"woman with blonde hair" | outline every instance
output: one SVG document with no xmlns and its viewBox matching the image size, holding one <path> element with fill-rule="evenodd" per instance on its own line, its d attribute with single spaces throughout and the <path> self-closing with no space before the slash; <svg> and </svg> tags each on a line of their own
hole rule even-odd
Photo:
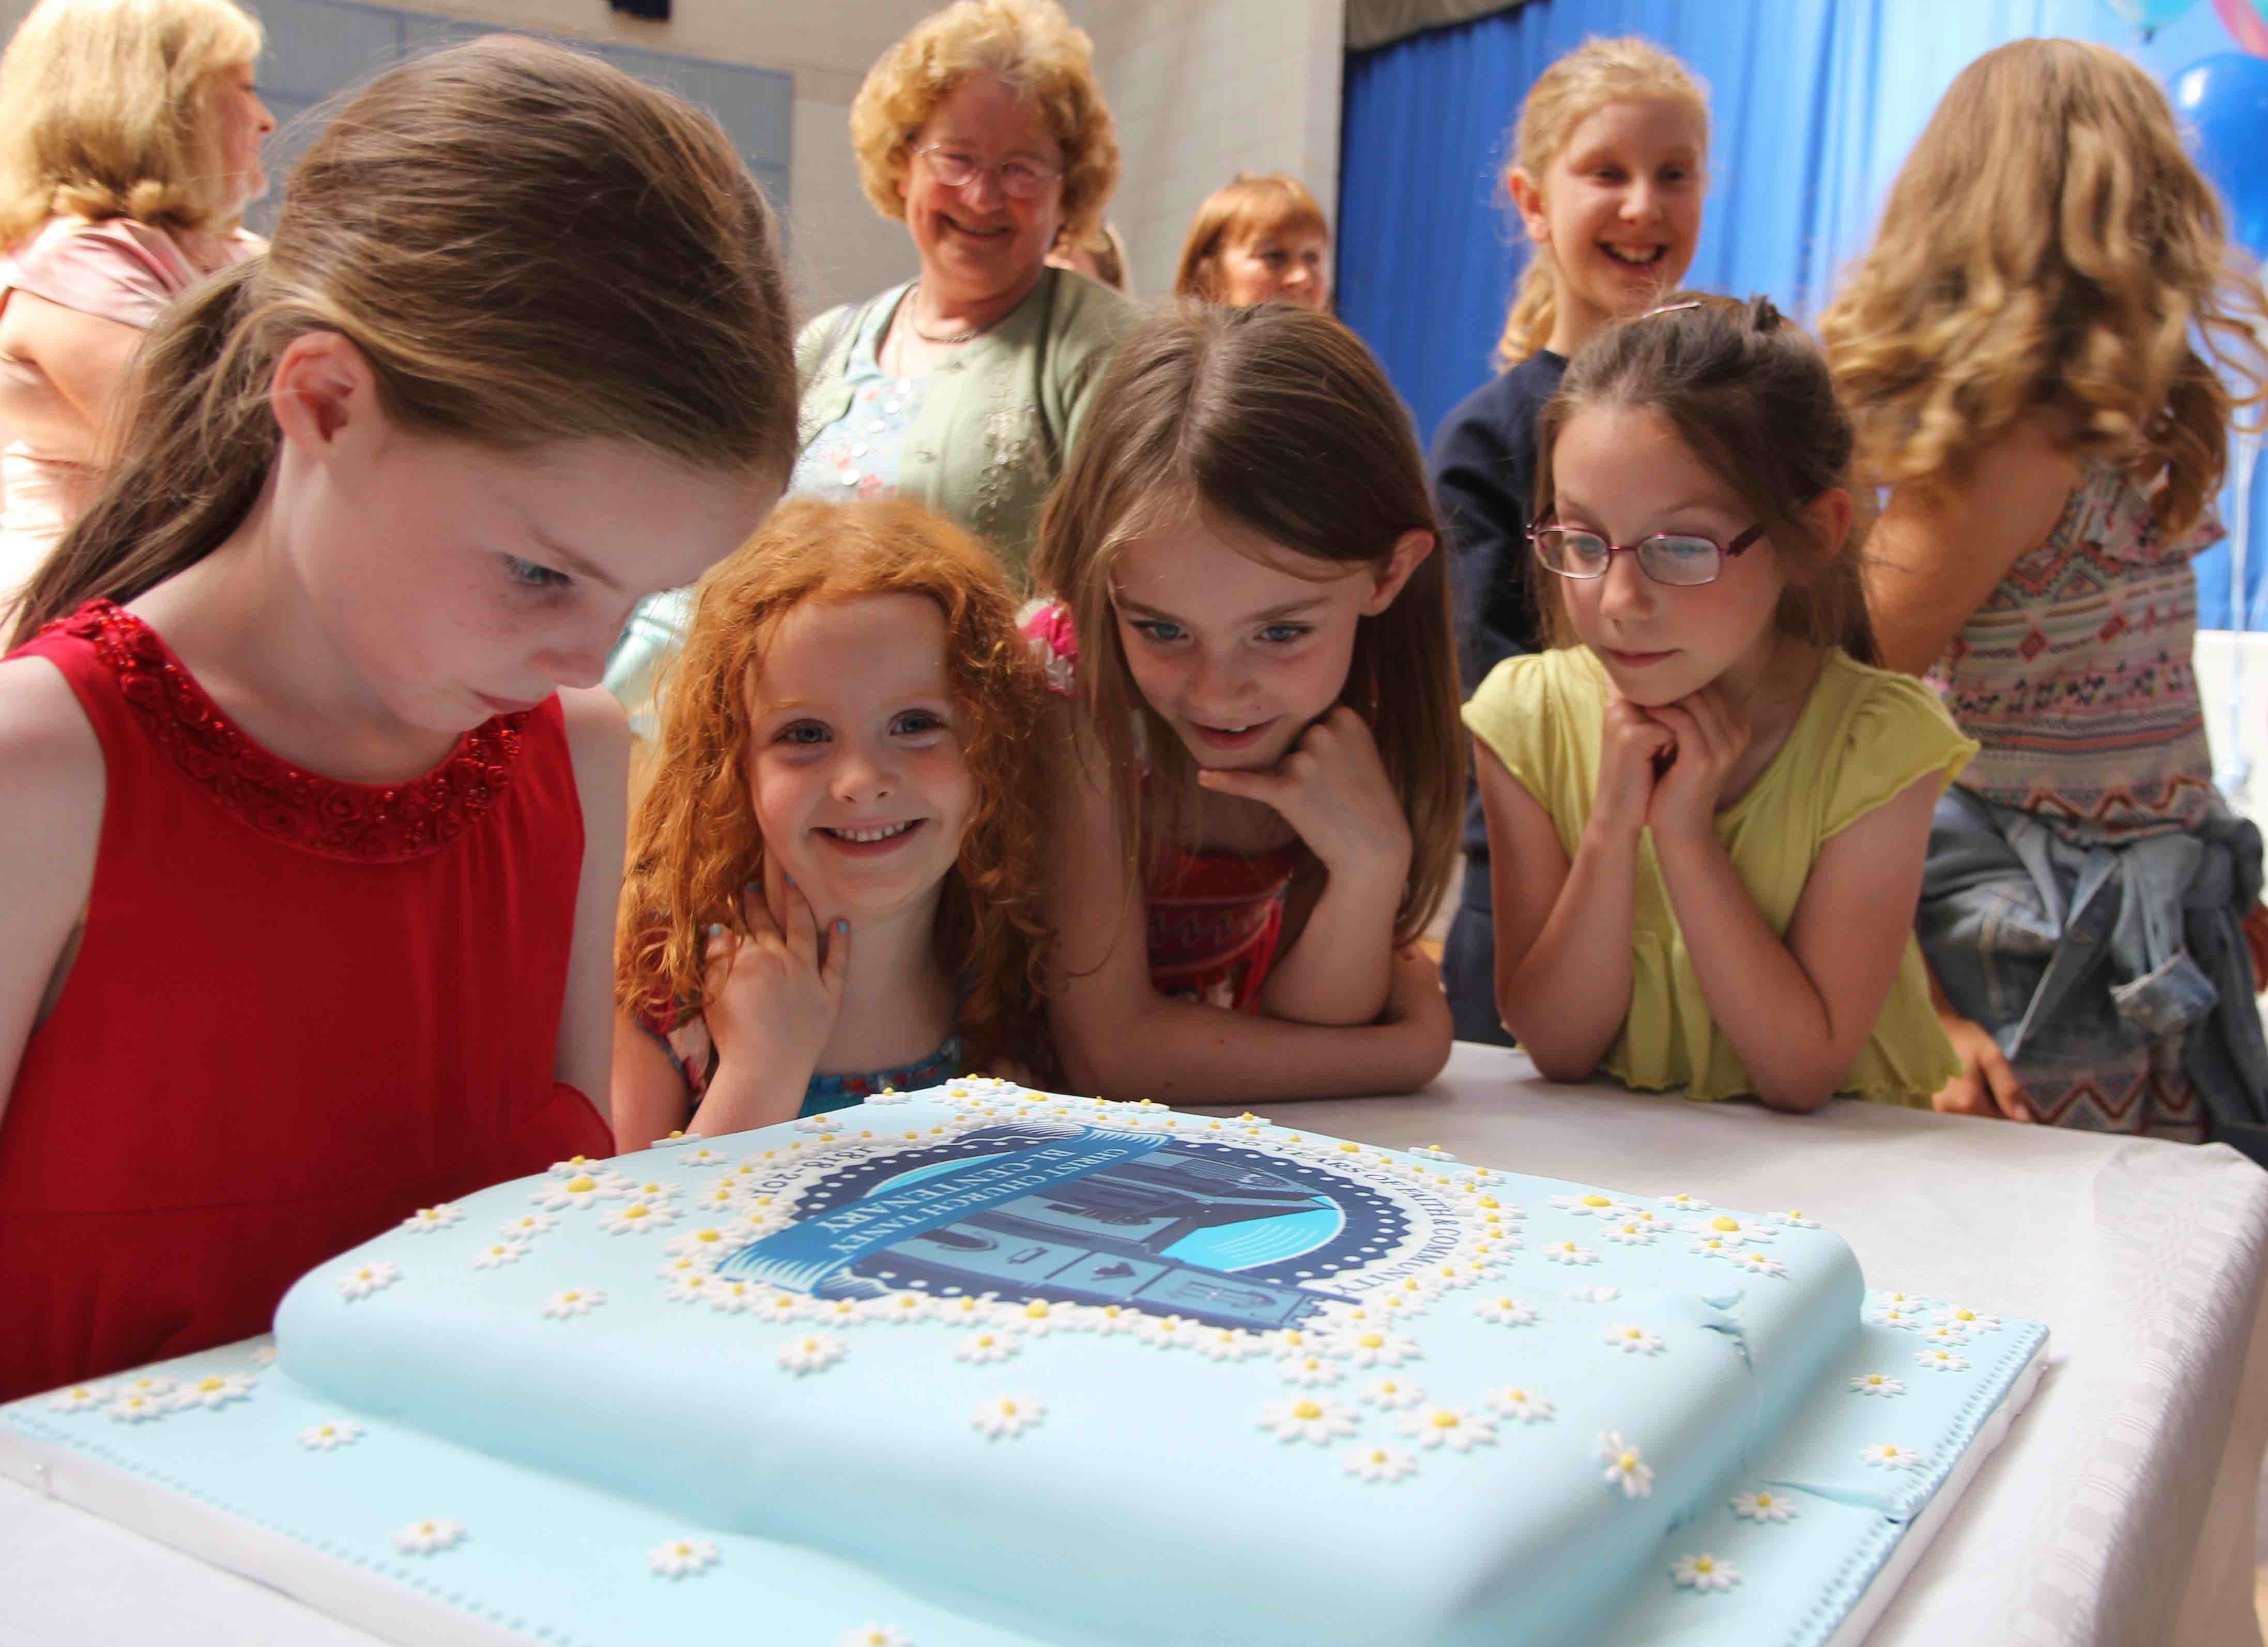
<svg viewBox="0 0 2268 1647">
<path fill-rule="evenodd" d="M 1891 490 L 1869 548 L 1868 599 L 1885 663 L 1928 680 L 1982 752 L 1939 805 L 1918 923 L 1940 1012 L 1964 1069 L 1935 1096 L 1938 1109 L 2179 1138 L 2233 1136 L 2268 1119 L 2268 1063 L 2239 921 L 2260 891 L 2260 837 L 2215 792 L 2191 658 L 2197 619 L 2193 555 L 2223 535 L 2213 511 L 2234 408 L 2260 400 L 2268 361 L 2252 326 L 2268 314 L 2259 283 L 2231 265 L 2220 201 L 2187 155 L 2166 96 L 2137 64 L 2100 45 L 2036 38 L 1987 53 L 1955 79 L 1893 185 L 1878 238 L 1822 321 L 1837 387 L 1855 422 L 1862 478 Z"/>
<path fill-rule="evenodd" d="M 1241 307 L 1272 300 L 1329 312 L 1332 284 L 1330 230 L 1319 202 L 1300 181 L 1286 173 L 1258 174 L 1241 172 L 1199 206 L 1185 241 L 1174 290 L 1178 297 Z"/>
<path fill-rule="evenodd" d="M 1705 86 L 1674 56 L 1641 38 L 1591 39 L 1551 63 L 1531 86 L 1516 119 L 1504 184 L 1534 249 L 1515 291 L 1496 355 L 1502 371 L 1452 409 L 1437 430 L 1427 467 L 1451 558 L 1462 679 L 1469 695 L 1503 658 L 1537 649 L 1541 628 L 1530 590 L 1528 530 L 1540 412 L 1558 389 L 1572 353 L 1618 318 L 1642 312 L 1683 283 L 1700 232 L 1709 128 Z M 1445 946 L 1442 969 L 1461 1038 L 1508 1045 L 1496 1007 L 1494 917 L 1486 827 L 1476 793 L 1468 804 L 1462 895 Z"/>
<path fill-rule="evenodd" d="M 259 25 L 228 0 L 41 0 L 17 31 L 0 62 L 0 419 L 16 437 L 0 460 L 0 612 L 92 496 L 107 412 L 145 329 L 171 298 L 208 274 L 254 254 L 260 244 L 239 227 L 245 208 L 266 188 L 259 149 L 275 122 L 256 93 L 254 64 L 262 42 Z"/>
</svg>

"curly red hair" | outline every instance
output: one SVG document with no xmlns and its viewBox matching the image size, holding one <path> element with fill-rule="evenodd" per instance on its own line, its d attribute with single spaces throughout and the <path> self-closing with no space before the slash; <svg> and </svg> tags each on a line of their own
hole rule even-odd
<svg viewBox="0 0 2268 1647">
<path fill-rule="evenodd" d="M 933 600 L 946 619 L 946 675 L 963 722 L 961 739 L 976 799 L 939 908 L 936 937 L 939 958 L 961 990 L 959 1026 L 973 1062 L 1007 1056 L 1035 1073 L 1049 1066 L 1040 990 L 1049 932 L 1042 914 L 1038 728 L 1045 702 L 1044 678 L 1016 631 L 1014 598 L 997 557 L 963 530 L 905 501 L 843 504 L 796 498 L 782 505 L 762 529 L 703 579 L 686 646 L 664 679 L 652 778 L 635 811 L 616 943 L 616 1001 L 635 1017 L 658 1001 L 703 1004 L 705 931 L 712 923 L 740 930 L 740 889 L 762 879 L 764 847 L 748 776 L 749 705 L 768 639 L 783 614 L 806 601 L 841 602 L 878 594 L 914 594 Z"/>
</svg>

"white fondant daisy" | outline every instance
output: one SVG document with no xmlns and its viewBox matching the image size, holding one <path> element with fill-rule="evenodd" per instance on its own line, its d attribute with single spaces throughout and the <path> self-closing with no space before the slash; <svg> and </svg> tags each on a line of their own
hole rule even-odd
<svg viewBox="0 0 2268 1647">
<path fill-rule="evenodd" d="M 995 1294 L 988 1292 L 979 1295 L 959 1294 L 936 1298 L 934 1307 L 937 1316 L 945 1321 L 973 1326 L 988 1324 L 993 1320 Z"/>
<path fill-rule="evenodd" d="M 805 1295 L 772 1289 L 760 1291 L 747 1305 L 748 1312 L 768 1320 L 794 1322 L 808 1320 L 810 1299 Z"/>
<path fill-rule="evenodd" d="M 624 1178 L 622 1181 L 624 1198 L 636 1202 L 662 1203 L 674 1202 L 682 1192 L 683 1186 L 679 1182 L 649 1178 L 644 1179 Z"/>
<path fill-rule="evenodd" d="M 47 1404 L 50 1410 L 69 1414 L 78 1414 L 95 1409 L 112 1398 L 111 1387 L 102 1383 L 71 1386 L 56 1392 L 48 1398 Z"/>
<path fill-rule="evenodd" d="M 1671 1576 L 1677 1585 L 1705 1592 L 1727 1591 L 1741 1579 L 1738 1571 L 1731 1562 L 1705 1553 L 1681 1557 L 1671 1568 Z"/>
<path fill-rule="evenodd" d="M 462 1540 L 466 1534 L 463 1527 L 453 1520 L 429 1519 L 415 1522 L 395 1532 L 391 1538 L 395 1550 L 406 1555 L 427 1555 L 448 1549 Z"/>
<path fill-rule="evenodd" d="M 954 1359 L 975 1364 L 985 1364 L 1007 1359 L 1016 1354 L 1020 1346 L 1016 1335 L 1002 1330 L 986 1329 L 962 1338 L 954 1349 Z"/>
<path fill-rule="evenodd" d="M 1354 1432 L 1357 1416 L 1346 1408 L 1325 1396 L 1304 1395 L 1287 1400 L 1263 1403 L 1259 1414 L 1258 1427 L 1274 1433 L 1278 1439 L 1286 1443 L 1302 1441 L 1322 1445 Z"/>
<path fill-rule="evenodd" d="M 833 1298 L 813 1300 L 810 1318 L 821 1323 L 845 1326 L 858 1325 L 865 1319 L 862 1307 L 864 1300 L 850 1298 Z"/>
<path fill-rule="evenodd" d="M 1729 1259 L 1736 1249 L 1721 1237 L 1712 1232 L 1702 1236 L 1689 1244 L 1688 1251 L 1695 1254 Z"/>
<path fill-rule="evenodd" d="M 1438 1290 L 1453 1290 L 1475 1284 L 1481 1277 L 1477 1267 L 1469 1261 L 1460 1262 L 1454 1255 L 1450 1260 L 1436 1264 L 1423 1273 L 1424 1278 Z"/>
<path fill-rule="evenodd" d="M 662 1249 L 668 1255 L 695 1258 L 712 1263 L 720 1261 L 741 1244 L 742 1232 L 725 1224 L 708 1224 L 674 1236 Z"/>
<path fill-rule="evenodd" d="M 354 1267 L 339 1276 L 336 1285 L 342 1296 L 350 1301 L 364 1298 L 394 1283 L 400 1277 L 401 1271 L 392 1262 L 375 1261 Z"/>
<path fill-rule="evenodd" d="M 729 1159 L 723 1152 L 711 1147 L 703 1146 L 688 1150 L 676 1159 L 675 1165 L 695 1168 L 725 1165 Z M 688 1144 L 696 1143 L 699 1135 L 687 1135 L 678 1142 Z"/>
<path fill-rule="evenodd" d="M 1114 1303 L 1087 1307 L 1086 1318 L 1097 1333 L 1103 1335 L 1138 1333 L 1146 1318 L 1144 1312 L 1128 1306 Z"/>
<path fill-rule="evenodd" d="M 1203 1331 L 1201 1324 L 1178 1315 L 1145 1316 L 1136 1329 L 1142 1341 L 1154 1347 L 1165 1349 L 1184 1348 L 1194 1342 Z"/>
<path fill-rule="evenodd" d="M 1544 1257 L 1550 1261 L 1571 1265 L 1587 1265 L 1597 1262 L 1597 1253 L 1572 1240 L 1561 1240 L 1549 1243 L 1543 1249 Z"/>
<path fill-rule="evenodd" d="M 1904 1330 L 1918 1330 L 1923 1325 L 1922 1318 L 1912 1310 L 1896 1306 L 1883 1306 L 1869 1312 L 1866 1319 L 1872 1323 L 1887 1326 Z"/>
<path fill-rule="evenodd" d="M 1344 1334 L 1336 1341 L 1336 1352 L 1358 1368 L 1395 1367 L 1422 1357 L 1422 1349 L 1415 1339 L 1373 1327 Z"/>
<path fill-rule="evenodd" d="M 329 1452 L 357 1441 L 365 1432 L 358 1423 L 347 1419 L 337 1419 L 313 1424 L 300 1431 L 296 1438 L 301 1447 L 312 1452 Z"/>
<path fill-rule="evenodd" d="M 1593 1192 L 1550 1196 L 1548 1205 L 1566 1211 L 1573 1216 L 1595 1217 L 1603 1220 L 1613 1220 L 1620 1210 L 1619 1203 L 1609 1197 Z"/>
<path fill-rule="evenodd" d="M 847 1350 L 843 1341 L 830 1335 L 815 1333 L 792 1339 L 778 1350 L 775 1360 L 780 1368 L 799 1377 L 828 1369 L 843 1357 Z"/>
<path fill-rule="evenodd" d="M 1681 1210 L 1699 1210 L 1710 1209 L 1712 1203 L 1703 1198 L 1685 1193 L 1654 1197 L 1669 1207 Z"/>
<path fill-rule="evenodd" d="M 1624 1324 L 1610 1327 L 1603 1335 L 1604 1342 L 1630 1353 L 1650 1355 L 1660 1353 L 1665 1347 L 1662 1337 L 1635 1324 Z"/>
<path fill-rule="evenodd" d="M 219 1408 L 232 1401 L 249 1399 L 256 1385 L 256 1375 L 212 1373 L 182 1385 L 168 1398 L 175 1409 L 185 1410 L 194 1408 Z"/>
<path fill-rule="evenodd" d="M 681 1304 L 715 1303 L 722 1287 L 712 1272 L 702 1268 L 688 1261 L 676 1261 L 687 1264 L 686 1269 L 670 1277 L 663 1295 L 666 1301 Z M 740 1307 L 746 1308 L 744 1297 L 740 1300 Z"/>
<path fill-rule="evenodd" d="M 1612 1285 L 1576 1286 L 1569 1289 L 1564 1296 L 1572 1301 L 1595 1304 L 1613 1302 L 1620 1297 L 1619 1288 Z"/>
<path fill-rule="evenodd" d="M 1388 1377 L 1372 1380 L 1359 1392 L 1359 1400 L 1386 1410 L 1404 1409 L 1419 1404 L 1425 1398 L 1425 1391 L 1421 1386 L 1410 1381 Z"/>
<path fill-rule="evenodd" d="M 1535 1311 L 1520 1298 L 1508 1296 L 1499 1296 L 1485 1299 L 1476 1306 L 1474 1313 L 1484 1321 L 1498 1325 L 1514 1326 L 1531 1324 L 1538 1319 Z"/>
<path fill-rule="evenodd" d="M 1786 1274 L 1786 1265 L 1780 1261 L 1758 1251 L 1749 1250 L 1734 1254 L 1731 1261 L 1736 1268 L 1748 1272 L 1771 1276 L 1778 1276 Z"/>
<path fill-rule="evenodd" d="M 1810 1217 L 1800 1209 L 1790 1209 L 1774 1215 L 1778 1222 L 1790 1227 L 1813 1229 L 1820 1227 L 1817 1221 Z"/>
<path fill-rule="evenodd" d="M 1535 1423 L 1553 1418 L 1555 1409 L 1552 1402 L 1537 1392 L 1522 1386 L 1510 1385 L 1488 1391 L 1486 1400 L 1497 1411 L 1517 1422 Z"/>
<path fill-rule="evenodd" d="M 1045 1415 L 1045 1404 L 1031 1395 L 1020 1393 L 998 1396 L 980 1405 L 971 1416 L 972 1426 L 990 1439 L 1016 1437 L 1042 1423 Z"/>
<path fill-rule="evenodd" d="M 256 1344 L 249 1352 L 250 1359 L 256 1364 L 262 1366 L 275 1365 L 278 1357 L 277 1346 L 271 1338 Z"/>
<path fill-rule="evenodd" d="M 825 1134 L 843 1130 L 843 1118 L 832 1112 L 799 1118 L 793 1124 L 799 1131 L 814 1134 Z"/>
<path fill-rule="evenodd" d="M 837 1638 L 835 1647 L 914 1647 L 913 1637 L 892 1626 L 877 1623 L 869 1623 L 846 1630 Z"/>
<path fill-rule="evenodd" d="M 1774 1224 L 1758 1219 L 1736 1217 L 1729 1214 L 1720 1213 L 1696 1226 L 1724 1237 L 1730 1243 L 1771 1243 L 1777 1239 L 1779 1229 Z"/>
<path fill-rule="evenodd" d="M 1920 1351 L 1914 1357 L 1917 1364 L 1930 1370 L 1944 1371 L 1955 1371 L 1966 1370 L 1969 1364 L 1965 1358 L 1943 1345 Z"/>
<path fill-rule="evenodd" d="M 1798 1512 L 1793 1501 L 1782 1495 L 1776 1495 L 1768 1490 L 1761 1489 L 1754 1492 L 1737 1495 L 1728 1502 L 1735 1517 L 1760 1522 L 1785 1522 L 1793 1518 Z"/>
<path fill-rule="evenodd" d="M 1456 1160 L 1454 1154 L 1441 1146 L 1432 1143 L 1414 1147 L 1409 1153 L 1425 1158 L 1430 1160 L 1445 1162 Z"/>
<path fill-rule="evenodd" d="M 726 1280 L 711 1276 L 704 1295 L 709 1306 L 723 1313 L 738 1314 L 747 1312 L 763 1295 L 762 1290 L 752 1283 L 737 1279 Z"/>
<path fill-rule="evenodd" d="M 719 1560 L 718 1548 L 712 1540 L 697 1538 L 680 1538 L 657 1547 L 648 1553 L 649 1570 L 654 1575 L 675 1579 L 702 1572 Z"/>
<path fill-rule="evenodd" d="M 1651 1493 L 1653 1471 L 1644 1462 L 1638 1447 L 1627 1442 L 1619 1431 L 1601 1433 L 1599 1456 L 1608 1464 L 1602 1478 L 1609 1486 L 1618 1486 L 1627 1497 L 1646 1496 Z"/>
<path fill-rule="evenodd" d="M 569 1288 L 554 1294 L 541 1305 L 541 1313 L 548 1319 L 561 1320 L 584 1315 L 605 1303 L 607 1296 L 602 1290 L 593 1288 Z"/>
<path fill-rule="evenodd" d="M 1494 1445 L 1498 1435 L 1493 1419 L 1457 1407 L 1432 1406 L 1405 1415 L 1399 1423 L 1400 1430 L 1423 1448 L 1447 1447 L 1461 1453 L 1476 1445 Z"/>
<path fill-rule="evenodd" d="M 880 1092 L 868 1095 L 865 1100 L 865 1105 L 889 1107 L 902 1105 L 910 1101 L 911 1095 L 887 1089 Z"/>
<path fill-rule="evenodd" d="M 2001 1321 L 1999 1317 L 1973 1310 L 1967 1307 L 1955 1305 L 1936 1312 L 1934 1319 L 1938 1323 L 1967 1333 L 1994 1332 L 2001 1327 Z"/>
<path fill-rule="evenodd" d="M 1343 1375 L 1343 1369 L 1338 1364 L 1321 1355 L 1307 1354 L 1280 1358 L 1277 1363 L 1279 1374 L 1286 1383 L 1301 1387 L 1318 1387 L 1337 1382 Z"/>
<path fill-rule="evenodd" d="M 508 1221 L 502 1228 L 501 1233 L 505 1239 L 525 1240 L 557 1228 L 558 1218 L 541 1212 L 522 1214 Z"/>
<path fill-rule="evenodd" d="M 1970 1341 L 1970 1333 L 1964 1329 L 1950 1324 L 1940 1323 L 1920 1330 L 1918 1335 L 1925 1343 L 1946 1347 L 1966 1346 Z"/>
<path fill-rule="evenodd" d="M 1623 1245 L 1636 1246 L 1651 1245 L 1659 1236 L 1655 1226 L 1633 1219 L 1625 1219 L 1609 1225 L 1605 1239 Z"/>
<path fill-rule="evenodd" d="M 1893 1469 L 1910 1470 L 1918 1467 L 1921 1461 L 1919 1453 L 1890 1442 L 1885 1442 L 1872 1445 L 1861 1450 L 1860 1458 L 1869 1466 Z"/>
<path fill-rule="evenodd" d="M 563 1160 L 553 1163 L 547 1170 L 548 1175 L 561 1178 L 571 1178 L 582 1175 L 602 1176 L 605 1171 L 605 1158 L 588 1158 L 580 1154 L 577 1154 Z"/>
<path fill-rule="evenodd" d="M 401 1222 L 401 1228 L 416 1232 L 429 1232 L 447 1227 L 460 1221 L 464 1215 L 460 1208 L 452 1203 L 443 1202 L 431 1207 L 421 1208 Z"/>
<path fill-rule="evenodd" d="M 114 1421 L 130 1423 L 143 1423 L 157 1419 L 173 1410 L 170 1394 L 152 1394 L 128 1389 L 117 1394 L 107 1405 L 105 1410 Z"/>
<path fill-rule="evenodd" d="M 903 1324 L 931 1319 L 932 1312 L 929 1298 L 924 1295 L 909 1291 L 891 1293 L 883 1297 L 867 1300 L 864 1307 L 868 1320 Z"/>
<path fill-rule="evenodd" d="M 1238 1328 L 1219 1327 L 1204 1329 L 1193 1342 L 1193 1346 L 1199 1353 L 1214 1361 L 1231 1361 L 1265 1352 L 1268 1348 L 1264 1335 Z"/>
<path fill-rule="evenodd" d="M 1870 1300 L 1876 1307 L 1894 1308 L 1911 1312 L 1918 1312 L 1929 1306 L 1932 1302 L 1927 1297 L 1901 1290 L 1881 1290 L 1872 1293 Z"/>
<path fill-rule="evenodd" d="M 570 1176 L 549 1178 L 529 1195 L 529 1202 L 547 1210 L 555 1211 L 598 1204 L 601 1200 L 613 1198 L 611 1176 L 584 1171 Z"/>
<path fill-rule="evenodd" d="M 1045 1337 L 1053 1327 L 1068 1326 L 1067 1306 L 1047 1299 L 1036 1298 L 1002 1305 L 1004 1315 L 1017 1332 L 1031 1337 Z"/>
<path fill-rule="evenodd" d="M 144 1376 L 122 1381 L 111 1386 L 116 1395 L 136 1394 L 154 1398 L 170 1394 L 176 1387 L 175 1382 L 170 1379 L 151 1375 Z"/>
<path fill-rule="evenodd" d="M 640 1233 L 667 1225 L 676 1220 L 680 1215 L 677 1210 L 663 1202 L 637 1200 L 608 1210 L 600 1220 L 600 1228 L 611 1234 Z"/>
<path fill-rule="evenodd" d="M 476 1253 L 471 1261 L 474 1269 L 490 1269 L 518 1261 L 531 1250 L 527 1243 L 513 1240 L 503 1240 L 490 1244 Z"/>
<path fill-rule="evenodd" d="M 1344 1471 L 1368 1483 L 1395 1483 L 1418 1471 L 1418 1459 L 1407 1451 L 1383 1445 L 1357 1446 L 1344 1450 L 1340 1455 Z"/>
<path fill-rule="evenodd" d="M 1904 1393 L 1905 1386 L 1903 1382 L 1879 1372 L 1856 1375 L 1850 1379 L 1848 1386 L 1851 1391 L 1866 1395 L 1895 1396 Z"/>
</svg>

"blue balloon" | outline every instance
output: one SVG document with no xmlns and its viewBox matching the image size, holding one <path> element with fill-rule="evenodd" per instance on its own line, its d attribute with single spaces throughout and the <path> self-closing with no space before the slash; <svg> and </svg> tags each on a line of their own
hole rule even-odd
<svg viewBox="0 0 2268 1647">
<path fill-rule="evenodd" d="M 2170 86 L 2172 106 L 2191 136 L 2193 155 L 2219 190 L 2228 210 L 2230 239 L 2259 258 L 2268 259 L 2268 62 L 2242 53 L 2211 55 L 2178 72 Z"/>
</svg>

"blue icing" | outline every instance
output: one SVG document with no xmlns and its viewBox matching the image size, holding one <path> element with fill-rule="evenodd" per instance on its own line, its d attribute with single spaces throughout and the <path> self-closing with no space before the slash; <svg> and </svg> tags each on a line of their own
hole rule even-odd
<svg viewBox="0 0 2268 1647">
<path fill-rule="evenodd" d="M 674 1223 L 610 1234 L 604 1206 L 569 1206 L 519 1259 L 477 1270 L 471 1262 L 528 1203 L 533 1180 L 468 1196 L 449 1227 L 389 1234 L 306 1277 L 278 1314 L 283 1357 L 250 1400 L 132 1426 L 25 1402 L 0 1411 L 0 1433 L 86 1447 L 303 1540 L 359 1554 L 378 1573 L 460 1594 L 464 1610 L 594 1643 L 717 1635 L 763 1617 L 769 1640 L 828 1643 L 865 1620 L 892 1622 L 921 1647 L 1125 1647 L 1162 1640 L 1425 1647 L 1558 1647 L 1598 1638 L 1786 1644 L 1854 1599 L 1896 1536 L 1883 1511 L 1836 1499 L 1867 1486 L 1841 1383 L 1913 1335 L 1858 1326 L 1863 1294 L 1849 1249 L 1828 1232 L 1781 1228 L 1767 1246 L 1786 1274 L 1737 1276 L 1674 1232 L 1645 1246 L 1609 1245 L 1597 1221 L 1546 1210 L 1571 1185 L 1506 1174 L 1475 1191 L 1460 1167 L 1334 1157 L 1335 1141 L 1067 1103 L 976 1118 L 936 1093 L 849 1113 L 826 1145 L 791 1126 L 730 1142 L 725 1157 L 762 1162 L 750 1193 L 799 1194 L 799 1224 L 746 1241 L 717 1278 L 803 1276 L 820 1309 L 873 1309 L 913 1294 L 953 1309 L 981 1292 L 1036 1304 L 1052 1323 L 1002 1361 L 960 1356 L 986 1320 L 776 1320 L 672 1299 L 663 1246 L 719 1215 L 696 1202 L 724 1173 L 661 1149 L 608 1165 L 681 1189 Z M 1906 1376 L 1920 1503 L 1986 1416 L 2038 1329 L 2007 1322 L 2007 1349 L 1967 1372 Z M 1342 1342 L 1335 1381 L 1290 1384 L 1276 1357 L 1155 1348 L 1130 1331 L 1064 1331 L 1062 1312 L 1101 1303 L 1169 1335 L 1275 1327 L 1374 1333 L 1364 1367 Z M 1657 1596 L 1690 1539 L 1764 1536 L 1725 1522 L 1724 1497 L 1770 1478 L 1817 1486 L 1732 1592 Z M 1410 1311 L 1385 1305 L 1412 1276 L 1470 1261 L 1484 1195 L 1501 1209 L 1488 1274 Z M 720 1562 L 681 1580 L 649 1577 L 645 1552 L 686 1535 L 715 1540 Z M 396 1554 L 391 1531 L 430 1515 L 463 1522 L 466 1541 L 428 1557 Z M 1642 1452 L 1653 1490 L 1631 1497 L 1607 1482 L 1598 1442 L 1610 1430 Z M 1352 1428 L 1322 1445 L 1275 1433 L 1297 1401 L 1342 1406 Z M 1423 1445 L 1437 1407 L 1495 1427 L 1484 1445 Z M 1031 1428 L 987 1437 L 971 1420 L 1005 1396 L 1044 1408 Z M 1346 1454 L 1384 1445 L 1416 1460 L 1406 1480 L 1364 1482 Z M 301 1428 L 349 1415 L 369 1433 L 328 1453 L 298 1446 Z M 839 1340 L 840 1358 L 799 1376 L 779 1357 L 811 1333 Z M 1425 1386 L 1426 1404 L 1404 1412 L 1359 1399 L 1381 1378 Z M 1551 1416 L 1529 1422 L 1489 1403 L 1508 1384 L 1550 1399 Z M 338 1276 L 382 1261 L 401 1278 L 350 1300 Z M 1475 1312 L 1498 1295 L 1524 1298 L 1537 1319 L 1506 1327 Z M 544 1305 L 569 1288 L 606 1294 L 588 1312 L 546 1317 Z M 1542 1247 L 1564 1238 L 1596 1250 L 1594 1264 L 1547 1262 Z"/>
</svg>

